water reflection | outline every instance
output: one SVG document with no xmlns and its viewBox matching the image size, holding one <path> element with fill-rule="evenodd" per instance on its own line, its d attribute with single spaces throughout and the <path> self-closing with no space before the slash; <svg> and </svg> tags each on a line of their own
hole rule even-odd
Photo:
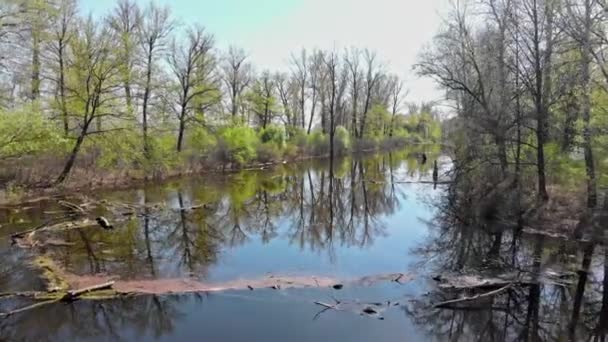
<svg viewBox="0 0 608 342">
<path fill-rule="evenodd" d="M 434 309 L 432 305 L 454 297 L 475 295 L 478 291 L 459 291 L 436 288 L 434 281 L 429 281 L 432 290 L 427 296 L 417 299 L 405 312 L 428 335 L 440 340 L 461 341 L 575 341 L 583 340 L 604 341 L 607 335 L 608 299 L 608 252 L 604 246 L 603 228 L 599 231 L 591 224 L 581 228 L 587 237 L 583 242 L 562 235 L 529 234 L 537 229 L 549 230 L 551 226 L 537 227 L 544 222 L 523 208 L 532 207 L 531 199 L 523 197 L 520 187 L 528 186 L 522 178 L 497 179 L 491 169 L 478 170 L 456 170 L 453 176 L 454 182 L 449 186 L 445 196 L 437 200 L 438 215 L 429 223 L 430 239 L 416 250 L 435 275 L 480 275 L 486 278 L 505 275 L 521 282 L 501 294 L 442 309 Z"/>
<path fill-rule="evenodd" d="M 138 190 L 107 194 L 103 199 L 108 203 L 130 203 L 144 210 L 118 224 L 113 231 L 86 228 L 54 233 L 53 238 L 65 242 L 65 246 L 50 249 L 48 253 L 63 267 L 78 274 L 107 274 L 131 279 L 193 276 L 202 279 L 214 278 L 208 268 L 231 258 L 221 256 L 249 247 L 285 242 L 307 253 L 323 253 L 335 262 L 337 248 L 365 248 L 373 245 L 376 239 L 388 236 L 384 219 L 398 212 L 401 201 L 407 197 L 403 188 L 394 181 L 421 178 L 430 179 L 432 163 L 423 164 L 409 150 L 361 159 L 342 159 L 328 165 L 317 163 L 296 167 L 279 168 L 273 171 L 245 172 L 225 177 L 198 177 L 169 184 L 163 187 L 154 186 Z M 120 220 L 122 216 L 131 214 L 126 205 L 117 210 L 100 208 L 98 213 Z M 429 158 L 436 158 L 437 153 L 428 152 Z"/>
</svg>

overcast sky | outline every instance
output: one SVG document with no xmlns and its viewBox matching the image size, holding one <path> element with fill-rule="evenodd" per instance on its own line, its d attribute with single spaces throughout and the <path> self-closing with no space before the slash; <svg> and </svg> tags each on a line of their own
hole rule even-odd
<svg viewBox="0 0 608 342">
<path fill-rule="evenodd" d="M 449 0 L 158 0 L 159 3 L 170 5 L 175 16 L 183 23 L 198 22 L 215 35 L 218 47 L 222 48 L 234 44 L 245 49 L 258 70 L 266 68 L 273 70 L 285 69 L 290 55 L 304 47 L 311 49 L 316 47 L 326 49 L 354 46 L 376 50 L 379 57 L 385 61 L 389 70 L 403 77 L 410 92 L 407 101 L 427 101 L 441 99 L 442 93 L 436 89 L 431 80 L 417 78 L 410 70 L 421 48 L 430 41 L 440 25 Z M 82 12 L 92 12 L 96 18 L 106 14 L 116 2 L 108 0 L 81 0 Z M 143 7 L 149 0 L 137 0 Z"/>
</svg>

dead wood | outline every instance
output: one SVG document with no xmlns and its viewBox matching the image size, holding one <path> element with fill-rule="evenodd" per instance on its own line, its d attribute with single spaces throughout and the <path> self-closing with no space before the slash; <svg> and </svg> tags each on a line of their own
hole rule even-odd
<svg viewBox="0 0 608 342">
<path fill-rule="evenodd" d="M 57 202 L 60 206 L 64 207 L 77 214 L 83 215 L 84 213 L 85 215 L 85 210 L 80 206 L 76 204 L 63 200 L 61 200 Z"/>
<path fill-rule="evenodd" d="M 114 284 L 114 281 L 104 283 L 87 287 L 80 289 L 68 291 L 62 298 L 61 296 L 61 301 L 73 301 L 77 299 L 81 295 L 96 291 L 111 289 Z"/>
<path fill-rule="evenodd" d="M 499 289 L 469 297 L 465 297 L 446 301 L 435 304 L 433 308 L 443 308 L 448 307 L 455 304 L 466 302 L 473 301 L 483 298 L 485 298 L 500 294 L 513 286 L 515 284 L 511 283 L 499 288 Z"/>
</svg>

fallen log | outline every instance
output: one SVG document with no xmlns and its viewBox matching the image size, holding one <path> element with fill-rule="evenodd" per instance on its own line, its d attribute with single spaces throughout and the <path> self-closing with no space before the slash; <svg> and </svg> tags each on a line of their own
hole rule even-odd
<svg viewBox="0 0 608 342">
<path fill-rule="evenodd" d="M 40 307 L 56 303 L 60 300 L 57 299 L 52 299 L 54 300 L 49 300 L 41 302 L 35 303 L 34 304 L 23 307 L 4 313 L 0 313 L 0 317 L 6 317 L 22 312 L 31 310 Z"/>
<path fill-rule="evenodd" d="M 82 214 L 81 215 L 85 213 L 85 211 L 82 207 L 78 205 L 64 200 L 61 200 L 57 202 L 59 205 L 68 209 L 78 214 Z"/>
<path fill-rule="evenodd" d="M 110 281 L 105 283 L 91 286 L 80 289 L 68 291 L 62 298 L 61 296 L 61 301 L 66 301 L 68 302 L 76 300 L 81 295 L 96 291 L 111 289 L 114 285 L 114 281 Z"/>
<path fill-rule="evenodd" d="M 464 297 L 456 299 L 446 301 L 435 304 L 433 308 L 443 308 L 448 307 L 455 304 L 472 301 L 497 295 L 505 291 L 510 288 L 515 284 L 512 283 L 500 288 L 499 289 L 469 297 Z"/>
</svg>

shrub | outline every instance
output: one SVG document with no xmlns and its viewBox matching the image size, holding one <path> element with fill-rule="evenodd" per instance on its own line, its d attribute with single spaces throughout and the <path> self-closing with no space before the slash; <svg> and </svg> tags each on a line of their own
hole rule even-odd
<svg viewBox="0 0 608 342">
<path fill-rule="evenodd" d="M 281 159 L 281 153 L 279 149 L 275 144 L 271 143 L 263 143 L 258 145 L 256 150 L 257 154 L 257 160 L 262 163 L 276 162 Z"/>
<path fill-rule="evenodd" d="M 308 136 L 308 140 L 307 144 L 311 152 L 316 156 L 326 154 L 329 150 L 329 140 L 328 136 L 320 131 L 315 131 Z"/>
<path fill-rule="evenodd" d="M 263 129 L 261 129 L 259 133 L 260 141 L 263 143 L 270 143 L 274 144 L 278 147 L 283 147 L 285 142 L 285 132 L 283 128 L 275 125 L 271 125 Z"/>
<path fill-rule="evenodd" d="M 216 137 L 210 133 L 203 127 L 193 127 L 190 132 L 188 136 L 188 145 L 193 153 L 203 155 L 203 156 L 207 155 L 214 150 L 217 143 Z"/>
<path fill-rule="evenodd" d="M 219 136 L 223 141 L 222 146 L 225 150 L 223 153 L 224 157 L 224 161 L 229 161 L 235 163 L 240 166 L 247 164 L 256 158 L 256 147 L 259 142 L 258 138 L 255 132 L 252 128 L 244 126 L 232 126 L 230 127 L 225 127 L 220 131 Z"/>
<path fill-rule="evenodd" d="M 336 154 L 344 154 L 349 150 L 351 146 L 350 135 L 347 129 L 341 126 L 336 127 L 334 141 Z"/>
</svg>

